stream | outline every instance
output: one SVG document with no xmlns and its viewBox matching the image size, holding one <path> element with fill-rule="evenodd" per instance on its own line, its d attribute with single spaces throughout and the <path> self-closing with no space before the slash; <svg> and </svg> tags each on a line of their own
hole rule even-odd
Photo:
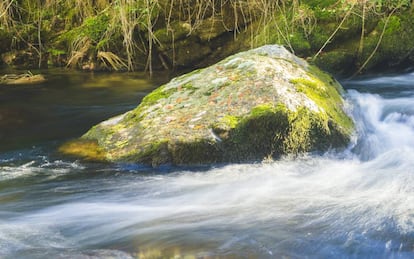
<svg viewBox="0 0 414 259">
<path fill-rule="evenodd" d="M 118 74 L 81 73 L 58 70 L 43 71 L 48 81 L 44 84 L 28 86 L 0 86 L 0 258 L 232 258 L 414 258 L 414 73 L 408 71 L 397 74 L 377 75 L 342 81 L 351 112 L 357 123 L 357 133 L 353 142 L 346 150 L 318 155 L 307 154 L 295 159 L 289 157 L 270 163 L 215 165 L 207 167 L 164 167 L 154 169 L 139 165 L 90 163 L 63 157 L 56 153 L 56 148 L 66 140 L 80 136 L 96 123 L 134 108 L 146 94 L 168 80 L 167 76 L 160 74 L 151 79 L 140 73 Z"/>
</svg>

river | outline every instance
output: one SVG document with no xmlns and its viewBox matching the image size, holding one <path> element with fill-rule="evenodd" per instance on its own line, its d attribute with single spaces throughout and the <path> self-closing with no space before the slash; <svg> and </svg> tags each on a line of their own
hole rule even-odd
<svg viewBox="0 0 414 259">
<path fill-rule="evenodd" d="M 87 163 L 62 157 L 55 152 L 57 146 L 65 140 L 79 136 L 95 123 L 135 107 L 144 95 L 167 79 L 160 75 L 149 81 L 143 74 L 92 74 L 57 70 L 45 73 L 49 81 L 43 85 L 0 87 L 0 258 L 217 258 L 414 258 L 414 72 L 403 72 L 398 74 L 378 75 L 343 81 L 350 110 L 357 122 L 358 131 L 353 142 L 347 150 L 319 155 L 305 155 L 296 159 L 286 158 L 270 163 L 223 165 L 198 168 L 178 168 L 164 167 L 156 170 L 139 165 Z"/>
</svg>

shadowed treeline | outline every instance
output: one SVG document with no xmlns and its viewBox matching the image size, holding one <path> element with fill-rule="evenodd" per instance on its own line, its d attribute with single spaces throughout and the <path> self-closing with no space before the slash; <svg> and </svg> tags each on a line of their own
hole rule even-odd
<svg viewBox="0 0 414 259">
<path fill-rule="evenodd" d="M 350 72 L 342 67 L 355 66 L 357 73 L 381 63 L 384 58 L 376 54 L 382 52 L 381 48 L 395 44 L 393 34 L 401 38 L 402 43 L 412 42 L 411 23 L 411 0 L 366 0 L 362 1 L 346 0 L 328 0 L 324 1 L 310 0 L 251 0 L 245 1 L 231 0 L 40 0 L 3 0 L 0 4 L 0 50 L 3 64 L 22 68 L 56 66 L 64 66 L 89 70 L 140 70 L 194 68 L 208 65 L 230 54 L 265 44 L 282 44 L 300 56 L 313 58 L 318 65 L 332 67 L 335 72 Z M 392 65 L 405 58 L 412 58 L 412 43 L 404 47 L 396 46 L 394 50 L 386 52 L 387 57 L 398 57 L 399 60 L 392 60 Z M 331 49 L 336 51 L 326 55 Z"/>
</svg>

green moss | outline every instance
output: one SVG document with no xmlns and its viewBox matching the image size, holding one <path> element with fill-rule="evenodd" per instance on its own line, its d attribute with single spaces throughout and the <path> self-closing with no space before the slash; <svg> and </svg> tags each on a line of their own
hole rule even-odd
<svg viewBox="0 0 414 259">
<path fill-rule="evenodd" d="M 331 147 L 344 147 L 348 142 L 347 135 L 343 135 L 344 131 L 337 131 L 337 124 L 334 125 L 328 115 L 324 113 L 314 112 L 310 111 L 306 108 L 301 108 L 294 112 L 289 110 L 282 104 L 275 105 L 268 103 L 254 107 L 248 115 L 243 117 L 228 116 L 224 117 L 213 127 L 213 131 L 224 141 L 218 144 L 220 150 L 231 150 L 231 153 L 223 152 L 223 157 L 224 161 L 258 160 L 268 157 L 276 158 L 285 154 L 295 154 L 312 151 L 325 150 Z M 321 81 L 309 79 L 297 79 L 296 84 L 305 84 L 314 91 L 323 91 L 318 89 L 323 87 Z"/>
<path fill-rule="evenodd" d="M 160 87 L 156 89 L 144 97 L 139 105 L 135 109 L 128 113 L 122 121 L 126 123 L 124 124 L 131 125 L 140 122 L 145 115 L 144 111 L 149 107 L 155 104 L 161 100 L 169 97 L 174 93 L 176 92 L 176 88 L 166 89 L 165 86 L 160 86 Z"/>
<path fill-rule="evenodd" d="M 401 30 L 401 19 L 397 16 L 393 15 L 395 16 L 391 16 L 388 20 L 388 22 L 385 29 L 385 34 L 394 34 L 400 30 Z M 383 20 L 379 22 L 378 26 L 382 29 L 385 25 L 385 20 Z"/>
<path fill-rule="evenodd" d="M 188 90 L 189 92 L 189 94 L 191 94 L 195 92 L 198 88 L 196 86 L 195 88 L 193 84 L 189 82 L 190 83 L 185 83 L 187 84 L 182 85 L 182 88 Z"/>
<path fill-rule="evenodd" d="M 166 90 L 164 86 L 161 86 L 143 98 L 142 102 L 141 102 L 140 106 L 150 106 L 158 102 L 160 99 L 167 98 L 172 95 L 175 91 L 175 89 L 172 89 Z"/>
<path fill-rule="evenodd" d="M 81 28 L 81 33 L 88 37 L 94 42 L 99 42 L 108 28 L 109 24 L 109 16 L 105 15 L 98 15 L 100 16 L 90 17 L 86 18 Z"/>
<path fill-rule="evenodd" d="M 355 38 L 359 38 L 361 34 L 362 26 L 362 20 L 360 16 L 356 15 L 351 15 L 346 18 L 343 24 L 339 27 L 339 23 L 337 19 L 339 14 L 335 14 L 333 19 L 325 21 L 318 21 L 313 28 L 312 32 L 309 36 L 309 42 L 311 46 L 312 54 L 316 53 L 323 45 L 324 47 L 323 51 L 337 50 L 339 46 L 343 46 L 343 43 Z M 367 18 L 365 22 L 365 30 L 372 29 L 373 26 L 375 26 L 375 21 L 373 25 L 372 22 L 373 18 Z M 355 49 L 350 50 L 354 51 Z"/>
<path fill-rule="evenodd" d="M 229 132 L 237 127 L 240 121 L 240 118 L 235 116 L 227 115 L 226 115 L 213 125 L 211 127 L 213 131 L 220 139 L 224 140 L 228 139 L 229 135 Z"/>
<path fill-rule="evenodd" d="M 265 104 L 259 105 L 253 108 L 250 114 L 249 116 L 248 114 L 248 119 L 250 119 L 266 115 L 272 113 L 276 112 L 276 107 L 272 104 L 266 103 L 268 104 Z"/>
<path fill-rule="evenodd" d="M 65 143 L 60 147 L 58 151 L 63 154 L 71 156 L 80 157 L 86 160 L 95 161 L 107 161 L 105 150 L 99 145 L 97 141 L 92 140 L 77 139 L 79 140 L 70 141 Z"/>
<path fill-rule="evenodd" d="M 227 115 L 222 118 L 216 123 L 212 126 L 213 130 L 218 130 L 222 131 L 223 130 L 227 130 L 234 129 L 238 124 L 240 120 L 238 117 L 230 115 Z"/>
<path fill-rule="evenodd" d="M 117 161 L 136 162 L 147 164 L 157 165 L 169 163 L 172 161 L 168 149 L 168 140 L 164 139 L 160 139 L 152 142 L 142 143 L 142 145 L 136 146 L 138 142 L 131 145 L 130 140 L 126 138 L 122 135 L 122 131 L 125 130 L 126 125 L 122 123 L 116 123 L 118 124 L 108 126 L 98 125 L 89 130 L 82 138 L 80 143 L 84 142 L 89 143 L 89 142 L 96 143 L 96 147 L 101 147 L 100 151 L 105 154 L 105 158 L 108 160 L 113 160 L 113 155 Z"/>
<path fill-rule="evenodd" d="M 387 18 L 383 18 L 378 24 L 376 28 L 369 34 L 367 36 L 364 42 L 364 50 L 358 58 L 358 63 L 363 64 L 370 57 L 369 63 L 365 66 L 364 70 L 382 69 L 403 64 L 408 55 L 412 52 L 412 43 L 414 40 L 414 28 L 413 15 L 408 13 L 403 14 L 394 15 L 389 18 L 387 23 Z M 380 36 L 384 28 L 385 29 L 382 39 Z M 379 42 L 380 44 L 377 50 L 376 48 Z M 374 51 L 374 56 L 370 56 Z"/>
<path fill-rule="evenodd" d="M 203 139 L 198 140 L 192 140 L 191 142 L 179 141 L 175 143 L 170 143 L 170 149 L 172 158 L 172 162 L 177 165 L 185 165 L 192 164 L 194 165 L 201 164 L 200 160 L 205 164 L 221 162 L 223 158 L 222 154 L 223 152 L 217 144 L 217 143 Z"/>
<path fill-rule="evenodd" d="M 87 17 L 81 25 L 77 27 L 71 29 L 66 32 L 60 36 L 58 41 L 66 41 L 70 43 L 74 42 L 74 41 L 80 37 L 87 37 L 91 40 L 94 45 L 98 44 L 104 37 L 105 32 L 107 31 L 109 27 L 110 17 L 105 14 L 95 16 Z"/>
<path fill-rule="evenodd" d="M 332 27 L 336 26 L 336 23 L 329 23 L 331 24 L 326 24 L 322 27 L 323 26 L 317 26 L 313 31 L 309 38 L 309 42 L 311 46 L 312 50 L 318 51 L 329 39 L 329 36 L 332 34 L 328 33 L 333 31 Z"/>
<path fill-rule="evenodd" d="M 344 92 L 343 88 L 333 76 L 325 72 L 324 72 L 317 67 L 313 65 L 309 65 L 308 67 L 309 75 L 310 77 L 314 77 L 316 79 L 314 80 L 319 80 L 319 83 L 325 85 L 329 85 L 333 87 L 331 91 L 328 87 L 330 95 L 331 96 L 335 98 L 334 101 L 337 102 L 342 103 L 342 99 L 341 96 Z"/>
<path fill-rule="evenodd" d="M 125 161 L 137 162 L 147 164 L 154 166 L 158 166 L 162 164 L 166 164 L 171 163 L 172 158 L 168 149 L 168 140 L 162 139 L 151 143 L 150 143 L 141 148 L 141 152 L 136 152 L 136 150 L 131 150 L 131 155 L 125 155 L 124 158 Z"/>
<path fill-rule="evenodd" d="M 231 150 L 231 153 L 226 153 L 223 155 L 226 161 L 254 160 L 261 159 L 270 155 L 275 156 L 282 155 L 281 144 L 288 131 L 288 110 L 284 105 L 280 104 L 276 106 L 272 104 L 264 104 L 253 108 L 250 114 L 240 119 L 236 118 L 238 127 L 232 128 L 228 131 L 228 138 L 223 141 L 224 146 L 223 150 Z"/>
<path fill-rule="evenodd" d="M 321 8 L 325 8 L 330 7 L 338 2 L 337 0 L 305 0 L 303 2 L 313 9 Z"/>
<path fill-rule="evenodd" d="M 167 26 L 163 28 L 156 30 L 154 33 L 155 38 L 161 43 L 168 44 L 173 43 L 173 41 L 178 41 L 184 39 L 189 35 L 190 31 L 189 29 L 190 25 L 187 26 L 186 24 L 179 21 L 173 21 Z"/>
<path fill-rule="evenodd" d="M 318 89 L 317 88 L 321 87 L 320 82 L 311 79 L 305 78 L 296 78 L 291 80 L 291 83 L 298 85 L 297 90 L 299 90 L 305 92 L 306 92 L 304 88 L 304 87 L 308 88 L 307 87 L 314 89 Z"/>
<path fill-rule="evenodd" d="M 102 139 L 108 135 L 108 133 L 112 133 L 108 131 L 108 127 L 104 127 L 100 124 L 97 125 L 93 126 L 89 131 L 82 136 L 82 138 L 87 139 Z"/>
<path fill-rule="evenodd" d="M 304 108 L 300 108 L 297 112 L 291 113 L 289 118 L 290 124 L 289 132 L 283 142 L 283 152 L 286 154 L 295 154 L 318 150 L 326 150 L 331 142 L 332 136 L 330 136 L 328 124 L 328 118 L 321 113 L 312 112 Z"/>
<path fill-rule="evenodd" d="M 374 1 L 376 9 L 379 11 L 384 11 L 388 12 L 393 10 L 396 9 L 407 9 L 411 7 L 412 5 L 412 0 L 376 0 Z"/>
<path fill-rule="evenodd" d="M 311 46 L 309 42 L 301 32 L 297 32 L 295 33 L 290 35 L 289 38 L 290 43 L 296 54 L 303 56 L 305 56 L 309 55 L 311 50 Z"/>
<path fill-rule="evenodd" d="M 221 121 L 231 129 L 236 128 L 237 124 L 238 126 L 239 120 L 236 116 L 226 115 L 227 116 L 223 117 Z"/>
<path fill-rule="evenodd" d="M 351 119 L 344 113 L 342 106 L 343 105 L 341 95 L 342 88 L 337 81 L 327 74 L 321 71 L 314 66 L 310 66 L 310 70 L 308 74 L 309 78 L 297 78 L 290 81 L 295 85 L 296 89 L 303 92 L 320 107 L 324 110 L 324 111 L 332 120 L 334 127 L 338 127 L 338 130 L 343 131 L 345 135 L 350 135 L 354 128 L 354 125 Z"/>
<path fill-rule="evenodd" d="M 349 74 L 355 67 L 354 63 L 357 58 L 357 51 L 350 51 L 346 49 L 337 49 L 339 50 L 334 50 L 322 53 L 313 61 L 317 66 L 325 71 L 332 73 L 341 74 Z M 359 40 L 355 41 L 355 47 L 349 49 L 356 50 Z"/>
<path fill-rule="evenodd" d="M 49 49 L 48 50 L 49 54 L 52 56 L 58 56 L 65 55 L 68 53 L 64 50 L 59 49 L 51 48 Z"/>
<path fill-rule="evenodd" d="M 307 111 L 301 109 L 297 114 L 293 114 L 288 118 L 291 124 L 289 132 L 286 137 L 283 141 L 283 153 L 297 154 L 300 152 L 306 152 L 311 150 L 310 136 L 311 121 L 306 117 L 301 115 Z"/>
</svg>

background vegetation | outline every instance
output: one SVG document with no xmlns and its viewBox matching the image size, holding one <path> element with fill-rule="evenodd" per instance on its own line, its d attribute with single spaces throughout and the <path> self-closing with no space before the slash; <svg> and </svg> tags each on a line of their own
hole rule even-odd
<svg viewBox="0 0 414 259">
<path fill-rule="evenodd" d="M 412 0 L 277 0 L 211 0 L 1 0 L 0 5 L 0 52 L 4 63 L 16 66 L 29 67 L 64 66 L 94 70 L 136 70 L 169 69 L 202 66 L 225 56 L 244 49 L 270 43 L 278 43 L 284 45 L 297 54 L 311 59 L 323 66 L 345 72 L 347 66 L 355 66 L 354 72 L 359 72 L 382 63 L 391 56 L 401 60 L 388 61 L 396 63 L 402 62 L 402 58 L 410 59 L 413 50 L 414 34 L 411 30 L 414 26 L 411 21 Z"/>
</svg>

